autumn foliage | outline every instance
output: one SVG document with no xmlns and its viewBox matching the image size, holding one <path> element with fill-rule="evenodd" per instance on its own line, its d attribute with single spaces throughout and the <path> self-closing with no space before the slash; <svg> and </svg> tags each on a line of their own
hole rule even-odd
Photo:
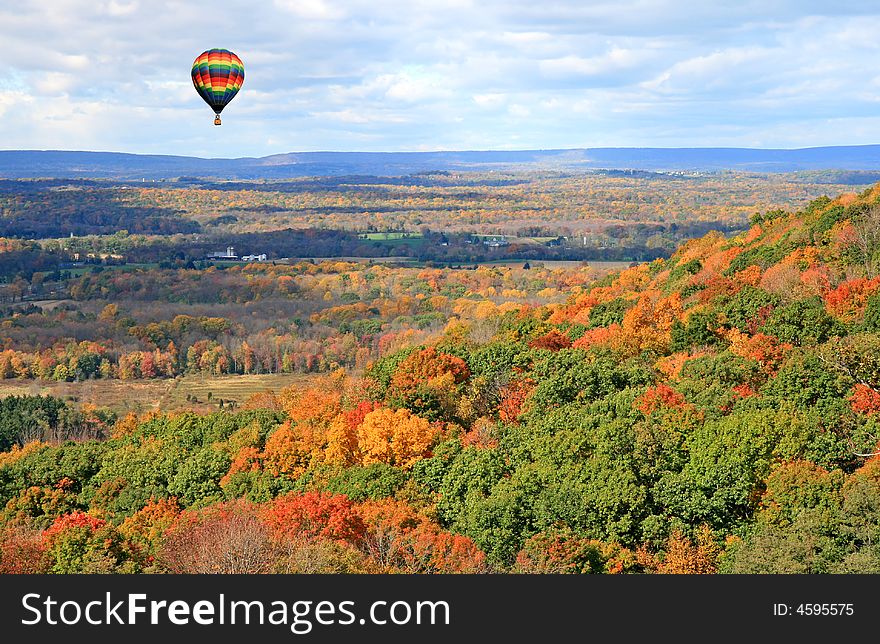
<svg viewBox="0 0 880 644">
<path fill-rule="evenodd" d="M 853 411 L 870 415 L 880 412 L 880 392 L 864 384 L 860 383 L 854 386 L 850 401 Z"/>
<path fill-rule="evenodd" d="M 405 409 L 390 410 L 384 407 L 367 413 L 357 430 L 358 447 L 363 464 L 382 463 L 408 468 L 418 460 L 427 456 L 433 443 L 440 433 L 440 429 L 434 424 L 413 414 Z"/>
<path fill-rule="evenodd" d="M 528 342 L 528 346 L 537 349 L 546 349 L 552 351 L 558 351 L 569 347 L 573 344 L 568 336 L 555 329 L 553 329 L 544 335 Z"/>
<path fill-rule="evenodd" d="M 640 565 L 634 552 L 615 544 L 578 536 L 565 532 L 542 532 L 528 539 L 523 548 L 517 555 L 515 566 L 517 572 L 536 574 L 616 574 L 640 571 Z"/>
<path fill-rule="evenodd" d="M 364 503 L 360 509 L 366 528 L 364 542 L 367 553 L 385 571 L 396 569 L 417 573 L 476 573 L 486 571 L 487 564 L 485 556 L 469 538 L 442 531 L 433 523 L 404 503 L 390 500 Z"/>
<path fill-rule="evenodd" d="M 112 412 L 73 400 L 27 396 L 0 399 L 0 572 L 357 573 L 711 574 L 721 572 L 880 572 L 876 541 L 880 502 L 880 387 L 878 248 L 862 230 L 880 199 L 880 186 L 857 196 L 816 200 L 796 213 L 756 213 L 747 232 L 709 233 L 666 257 L 596 278 L 587 267 L 405 267 L 337 261 L 140 271 L 97 271 L 71 285 L 71 307 L 44 312 L 24 299 L 3 325 L 8 340 L 0 348 L 0 378 L 87 381 L 77 392 L 105 384 L 95 381 L 174 378 L 164 399 L 190 411 Z M 277 388 L 249 397 L 243 408 L 217 398 L 217 390 L 245 389 L 266 375 Z M 161 294 L 194 314 L 163 315 L 135 302 L 140 293 Z M 67 332 L 87 326 L 114 342 L 70 341 Z M 620 245 L 632 234 L 629 220 L 618 225 Z M 330 191 L 341 204 L 347 191 Z M 414 190 L 409 205 L 424 201 Z"/>
<path fill-rule="evenodd" d="M 863 315 L 869 297 L 880 290 L 880 276 L 873 279 L 859 278 L 843 282 L 825 295 L 825 304 L 829 312 L 836 316 L 846 320 L 857 318 Z"/>
<path fill-rule="evenodd" d="M 295 536 L 306 538 L 317 538 L 358 543 L 363 539 L 365 527 L 362 519 L 353 505 L 344 495 L 335 495 L 317 492 L 308 492 L 300 495 L 292 494 L 274 499 L 262 512 L 263 518 L 276 538 Z"/>
<path fill-rule="evenodd" d="M 504 422 L 513 423 L 517 422 L 524 405 L 529 395 L 534 388 L 534 382 L 528 379 L 519 379 L 510 382 L 502 388 L 498 408 L 499 419 Z"/>
<path fill-rule="evenodd" d="M 684 396 L 667 385 L 662 384 L 651 387 L 635 401 L 635 407 L 644 414 L 649 414 L 661 408 L 678 408 L 684 406 L 686 402 Z"/>
<path fill-rule="evenodd" d="M 45 553 L 45 545 L 40 531 L 26 526 L 12 524 L 6 526 L 0 534 L 0 574 L 37 574 L 45 572 L 47 564 Z"/>
<path fill-rule="evenodd" d="M 661 574 L 714 574 L 717 569 L 717 561 L 720 550 L 709 529 L 703 526 L 697 534 L 695 542 L 688 538 L 679 531 L 674 531 L 670 536 L 665 547 L 665 555 L 657 566 L 657 572 Z"/>
</svg>

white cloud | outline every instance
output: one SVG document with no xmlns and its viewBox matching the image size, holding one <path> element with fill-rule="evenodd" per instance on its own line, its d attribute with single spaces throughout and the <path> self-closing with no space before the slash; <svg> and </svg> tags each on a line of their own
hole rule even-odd
<svg viewBox="0 0 880 644">
<path fill-rule="evenodd" d="M 489 93 L 485 94 L 480 94 L 472 96 L 474 103 L 481 107 L 492 109 L 497 108 L 506 102 L 506 96 L 501 93 Z"/>
<path fill-rule="evenodd" d="M 437 98 L 448 95 L 448 89 L 444 87 L 445 79 L 437 75 L 405 72 L 397 75 L 384 76 L 379 79 L 381 83 L 387 83 L 387 89 L 384 97 L 394 100 L 406 102 L 417 102 Z"/>
<path fill-rule="evenodd" d="M 32 85 L 34 90 L 37 95 L 52 96 L 62 95 L 67 93 L 74 87 L 76 80 L 74 76 L 68 73 L 54 72 L 48 72 L 35 76 Z"/>
<path fill-rule="evenodd" d="M 503 0 L 276 0 L 272 3 L 232 0 L 192 2 L 181 0 L 21 0 L 0 6 L 0 40 L 5 46 L 0 78 L 0 138 L 5 148 L 60 147 L 228 156 L 261 155 L 303 149 L 455 149 L 613 145 L 774 145 L 876 142 L 880 137 L 877 118 L 880 9 L 875 2 L 796 0 L 685 3 L 671 0 L 559 0 L 549 3 Z M 246 63 L 245 88 L 227 110 L 223 128 L 212 128 L 210 111 L 190 87 L 189 66 L 199 51 L 216 45 L 234 49 Z"/>
<path fill-rule="evenodd" d="M 120 17 L 129 15 L 137 11 L 139 7 L 139 3 L 136 1 L 132 1 L 127 3 L 123 2 L 119 2 L 116 0 L 111 0 L 106 6 L 106 10 L 109 15 L 116 17 Z"/>
<path fill-rule="evenodd" d="M 653 52 L 642 50 L 636 50 L 614 47 L 602 55 L 586 58 L 575 55 L 570 55 L 554 59 L 540 61 L 540 70 L 549 77 L 554 78 L 576 76 L 596 76 L 610 74 L 642 66 L 654 56 Z"/>
<path fill-rule="evenodd" d="M 33 103 L 34 99 L 29 95 L 20 91 L 0 91 L 0 117 L 5 116 L 10 110 L 14 109 L 20 113 L 24 111 L 28 105 Z"/>
<path fill-rule="evenodd" d="M 333 20 L 341 18 L 345 15 L 345 12 L 337 6 L 323 0 L 275 0 L 275 5 L 279 8 L 303 19 L 328 20 Z"/>
<path fill-rule="evenodd" d="M 372 121 L 364 114 L 350 109 L 344 110 L 312 113 L 311 116 L 318 119 L 325 119 L 333 121 L 338 121 L 343 123 L 360 124 L 365 124 Z"/>
<path fill-rule="evenodd" d="M 661 89 L 665 86 L 674 84 L 686 91 L 690 87 L 702 88 L 722 84 L 739 83 L 743 71 L 752 72 L 757 65 L 771 64 L 779 50 L 757 47 L 736 47 L 690 58 L 676 63 L 660 76 L 660 81 L 654 86 Z"/>
</svg>

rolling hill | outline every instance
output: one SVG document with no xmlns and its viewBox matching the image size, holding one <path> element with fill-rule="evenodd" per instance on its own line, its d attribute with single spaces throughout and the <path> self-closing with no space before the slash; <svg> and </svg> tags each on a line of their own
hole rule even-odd
<svg viewBox="0 0 880 644">
<path fill-rule="evenodd" d="M 657 171 L 705 171 L 734 170 L 760 172 L 782 172 L 831 169 L 880 171 L 880 145 L 863 145 L 788 149 L 704 148 L 602 148 L 506 151 L 370 152 L 304 152 L 280 154 L 259 158 L 205 158 L 163 155 L 145 155 L 109 152 L 14 150 L 0 151 L 0 177 L 13 178 L 48 177 L 72 178 L 165 179 L 183 176 L 216 177 L 233 179 L 282 178 L 362 174 L 385 176 L 405 175 L 422 172 L 534 168 L 571 170 L 622 169 Z"/>
</svg>

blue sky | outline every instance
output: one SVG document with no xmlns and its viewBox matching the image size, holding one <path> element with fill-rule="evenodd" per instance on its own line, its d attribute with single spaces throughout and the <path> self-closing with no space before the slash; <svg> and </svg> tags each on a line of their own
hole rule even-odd
<svg viewBox="0 0 880 644">
<path fill-rule="evenodd" d="M 209 2 L 142 0 L 19 0 L 0 7 L 0 147 L 7 149 L 78 149 L 231 157 L 311 150 L 390 151 L 559 148 L 614 146 L 723 146 L 778 147 L 880 143 L 880 3 L 841 1 L 672 2 L 660 0 L 600 2 L 579 1 L 427 0 L 216 0 Z M 226 47 L 238 53 L 246 67 L 245 87 L 225 111 L 220 129 L 190 83 L 189 70 L 195 56 L 209 47 Z"/>
</svg>

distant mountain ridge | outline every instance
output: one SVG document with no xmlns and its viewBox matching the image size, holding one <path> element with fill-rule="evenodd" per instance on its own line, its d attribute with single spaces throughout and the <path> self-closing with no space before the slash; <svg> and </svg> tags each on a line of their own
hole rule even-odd
<svg viewBox="0 0 880 644">
<path fill-rule="evenodd" d="M 163 179 L 187 176 L 238 179 L 278 179 L 308 176 L 361 175 L 396 176 L 422 172 L 541 168 L 566 170 L 623 169 L 658 171 L 708 171 L 731 170 L 763 172 L 786 172 L 804 170 L 880 170 L 880 145 L 862 145 L 783 149 L 719 148 L 596 148 L 506 151 L 372 152 L 302 152 L 279 154 L 258 158 L 208 158 L 104 152 L 17 150 L 0 151 L 0 178 L 60 177 L 65 178 Z"/>
</svg>

